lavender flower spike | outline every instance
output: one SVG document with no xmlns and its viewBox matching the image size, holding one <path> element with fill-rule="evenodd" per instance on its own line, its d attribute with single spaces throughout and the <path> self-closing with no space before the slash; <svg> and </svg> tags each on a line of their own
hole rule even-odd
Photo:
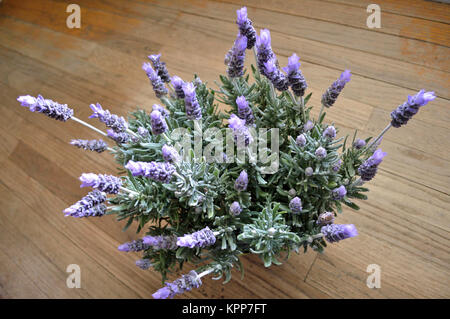
<svg viewBox="0 0 450 319">
<path fill-rule="evenodd" d="M 177 238 L 174 234 L 174 236 L 146 236 L 143 238 L 143 242 L 148 245 L 151 246 L 153 250 L 160 250 L 164 249 L 169 250 L 173 250 L 177 249 Z"/>
<path fill-rule="evenodd" d="M 404 103 L 396 108 L 391 114 L 392 121 L 391 122 L 392 126 L 397 128 L 402 126 L 406 124 L 419 110 L 419 108 L 425 105 L 429 102 L 435 99 L 436 97 L 433 92 L 425 92 L 425 90 L 420 90 L 416 95 L 412 96 L 408 96 L 408 100 Z"/>
<path fill-rule="evenodd" d="M 192 248 L 197 247 L 201 248 L 213 245 L 216 241 L 216 239 L 213 233 L 209 228 L 210 227 L 206 227 L 203 229 L 198 231 L 191 234 L 186 234 L 182 237 L 178 237 L 177 241 L 177 245 L 180 247 L 185 247 Z"/>
<path fill-rule="evenodd" d="M 238 35 L 231 50 L 231 53 L 228 58 L 229 58 L 227 73 L 230 78 L 241 77 L 244 73 L 244 68 L 245 52 L 247 45 L 247 39 L 245 36 L 238 34 Z"/>
<path fill-rule="evenodd" d="M 157 162 L 137 162 L 130 160 L 125 166 L 126 169 L 130 170 L 133 176 L 142 176 L 164 183 L 169 183 L 172 177 L 172 175 L 175 171 L 175 167 L 172 164 L 164 162 L 165 163 Z"/>
<path fill-rule="evenodd" d="M 252 27 L 252 22 L 249 18 L 248 20 L 247 12 L 247 8 L 245 7 L 240 8 L 242 9 L 237 10 L 237 17 L 236 24 L 237 22 L 239 28 L 240 34 L 244 35 L 247 39 L 247 49 L 251 49 L 255 45 L 256 39 L 256 32 L 253 26 Z"/>
<path fill-rule="evenodd" d="M 83 217 L 92 216 L 92 208 L 97 205 L 104 203 L 106 200 L 106 194 L 97 190 L 93 190 L 76 203 L 69 207 L 64 210 L 65 216 L 79 217 Z"/>
<path fill-rule="evenodd" d="M 264 65 L 267 78 L 271 81 L 275 88 L 279 90 L 280 91 L 284 91 L 288 90 L 289 86 L 288 85 L 288 81 L 285 75 L 280 71 L 276 65 L 276 61 L 275 59 L 271 59 L 264 63 Z"/>
<path fill-rule="evenodd" d="M 161 79 L 164 82 L 170 82 L 170 77 L 168 72 L 166 66 L 165 62 L 161 62 L 160 60 L 161 54 L 156 54 L 158 55 L 149 55 L 148 57 L 150 60 L 157 74 Z"/>
<path fill-rule="evenodd" d="M 314 127 L 314 123 L 310 120 L 308 120 L 304 125 L 303 127 L 303 131 L 306 132 L 307 132 L 313 129 Z"/>
<path fill-rule="evenodd" d="M 320 148 L 317 148 L 315 152 L 315 156 L 320 160 L 325 158 L 327 155 L 327 151 L 322 147 L 318 147 Z"/>
<path fill-rule="evenodd" d="M 164 84 L 164 83 L 152 67 L 150 63 L 146 62 L 145 62 L 142 67 L 142 68 L 146 73 L 153 87 L 155 94 L 158 98 L 160 98 L 168 93 L 168 91 Z"/>
<path fill-rule="evenodd" d="M 73 115 L 73 109 L 69 108 L 66 104 L 60 104 L 56 102 L 49 99 L 45 99 L 40 95 L 36 98 L 27 94 L 26 96 L 20 96 L 16 99 L 21 103 L 22 106 L 28 107 L 31 112 L 35 112 L 36 111 L 44 114 L 51 118 L 64 122 L 70 119 Z"/>
<path fill-rule="evenodd" d="M 244 170 L 242 170 L 238 178 L 236 179 L 234 187 L 237 191 L 244 191 L 247 189 L 248 183 L 248 175 L 246 171 Z"/>
<path fill-rule="evenodd" d="M 299 214 L 302 210 L 302 203 L 300 198 L 299 197 L 295 197 L 290 201 L 289 205 L 289 209 L 290 208 L 293 214 Z"/>
<path fill-rule="evenodd" d="M 200 120 L 202 117 L 202 112 L 196 96 L 195 88 L 194 84 L 190 83 L 185 83 L 183 86 L 183 91 L 185 95 L 185 106 L 187 117 L 188 119 L 193 120 Z"/>
<path fill-rule="evenodd" d="M 288 84 L 291 86 L 292 90 L 296 96 L 303 96 L 307 87 L 306 81 L 302 73 L 299 69 L 300 65 L 299 58 L 295 53 L 290 57 L 288 59 L 288 66 L 282 69 L 287 73 L 288 77 Z"/>
<path fill-rule="evenodd" d="M 140 239 L 125 243 L 119 246 L 118 248 L 120 251 L 129 252 L 135 252 L 145 250 L 146 250 L 151 247 L 150 246 L 144 243 L 143 239 Z"/>
<path fill-rule="evenodd" d="M 332 198 L 336 200 L 340 200 L 344 198 L 347 192 L 345 186 L 341 185 L 341 186 L 332 190 Z"/>
<path fill-rule="evenodd" d="M 321 228 L 321 232 L 324 236 L 327 241 L 331 243 L 340 241 L 341 240 L 357 236 L 358 234 L 356 227 L 352 224 L 332 224 L 330 225 L 326 225 Z"/>
<path fill-rule="evenodd" d="M 383 150 L 379 149 L 374 152 L 372 156 L 367 159 L 364 163 L 360 165 L 358 169 L 358 173 L 363 181 L 369 181 L 374 178 L 377 172 L 378 165 L 382 162 L 382 160 L 387 153 L 381 151 Z"/>
<path fill-rule="evenodd" d="M 230 211 L 231 215 L 236 216 L 238 216 L 242 211 L 242 209 L 237 201 L 233 202 L 230 206 Z"/>
<path fill-rule="evenodd" d="M 140 126 L 140 128 L 139 126 L 137 130 L 138 134 L 142 137 L 145 137 L 149 135 L 149 131 L 144 127 Z"/>
<path fill-rule="evenodd" d="M 245 147 L 249 145 L 249 144 L 253 142 L 253 138 L 246 125 L 245 124 L 245 120 L 243 120 L 238 117 L 234 114 L 231 114 L 229 120 L 228 124 L 229 126 L 233 131 L 235 141 L 238 143 L 238 147 L 241 147 L 241 143 L 243 142 Z"/>
<path fill-rule="evenodd" d="M 304 134 L 301 134 L 297 136 L 296 141 L 296 145 L 300 147 L 304 147 L 305 146 L 307 141 L 306 142 L 306 138 Z"/>
<path fill-rule="evenodd" d="M 119 133 L 125 132 L 127 130 L 128 126 L 128 125 L 125 119 L 109 112 L 109 110 L 103 110 L 102 106 L 98 103 L 94 104 L 89 105 L 94 113 L 88 118 L 98 118 L 101 122 L 105 123 L 106 126 L 111 128 L 114 132 Z"/>
<path fill-rule="evenodd" d="M 182 277 L 178 279 L 171 283 L 166 283 L 166 286 L 162 288 L 157 291 L 152 295 L 154 299 L 162 299 L 173 298 L 177 294 L 181 294 L 185 292 L 185 291 L 189 291 L 193 288 L 197 288 L 201 286 L 202 282 L 197 273 L 193 270 L 186 275 L 182 275 Z"/>
<path fill-rule="evenodd" d="M 104 192 L 111 194 L 117 194 L 122 184 L 121 178 L 110 175 L 99 174 L 89 173 L 83 173 L 79 178 L 82 183 L 80 187 L 92 187 Z"/>
<path fill-rule="evenodd" d="M 128 143 L 131 139 L 130 135 L 129 134 L 125 132 L 117 133 L 112 130 L 112 129 L 108 129 L 107 132 L 108 137 L 109 137 L 116 142 L 121 144 L 124 143 Z"/>
<path fill-rule="evenodd" d="M 354 143 L 354 148 L 358 149 L 362 149 L 366 144 L 365 140 L 360 139 L 358 138 Z"/>
<path fill-rule="evenodd" d="M 329 126 L 324 130 L 323 134 L 323 137 L 327 138 L 331 140 L 335 138 L 336 134 L 336 128 L 335 130 L 334 126 Z"/>
<path fill-rule="evenodd" d="M 346 83 L 350 81 L 351 75 L 350 70 L 346 70 L 341 74 L 340 78 L 335 81 L 327 90 L 323 95 L 322 98 L 322 104 L 326 107 L 331 107 L 335 102 L 337 98 L 343 89 Z"/>
<path fill-rule="evenodd" d="M 333 212 L 324 212 L 318 216 L 317 224 L 325 225 L 334 223 L 334 221 L 335 217 Z"/>
<path fill-rule="evenodd" d="M 70 142 L 70 144 L 82 149 L 87 150 L 94 151 L 100 153 L 106 150 L 108 146 L 107 145 L 103 140 L 89 140 L 75 139 Z"/>
<path fill-rule="evenodd" d="M 183 98 L 185 97 L 183 89 L 184 82 L 181 78 L 177 76 L 173 76 L 171 79 L 171 82 L 174 88 L 177 98 Z"/>
<path fill-rule="evenodd" d="M 236 102 L 238 110 L 238 115 L 241 119 L 245 120 L 245 124 L 250 125 L 254 124 L 255 120 L 254 119 L 253 112 L 244 96 L 241 96 L 237 97 Z"/>
<path fill-rule="evenodd" d="M 259 70 L 263 75 L 267 76 L 267 73 L 265 69 L 265 63 L 274 58 L 275 58 L 275 56 L 272 50 L 271 45 L 271 40 L 270 31 L 266 29 L 260 30 L 260 34 L 259 38 L 258 35 L 256 40 L 257 56 L 257 62 Z"/>
<path fill-rule="evenodd" d="M 165 144 L 162 148 L 162 155 L 165 161 L 170 163 L 177 162 L 181 159 L 180 156 L 174 147 L 168 146 L 170 145 Z"/>
<path fill-rule="evenodd" d="M 155 110 L 154 109 L 151 113 L 150 118 L 151 116 L 152 133 L 155 135 L 159 135 L 165 132 L 168 128 L 166 123 L 162 115 L 159 111 Z"/>
<path fill-rule="evenodd" d="M 148 270 L 152 265 L 149 259 L 144 259 L 146 258 L 138 260 L 135 263 L 138 267 L 144 270 Z"/>
<path fill-rule="evenodd" d="M 163 116 L 163 117 L 167 118 L 170 114 L 166 109 L 161 106 L 157 104 L 153 104 L 152 109 L 152 111 L 156 111 L 155 110 L 160 112 Z"/>
</svg>

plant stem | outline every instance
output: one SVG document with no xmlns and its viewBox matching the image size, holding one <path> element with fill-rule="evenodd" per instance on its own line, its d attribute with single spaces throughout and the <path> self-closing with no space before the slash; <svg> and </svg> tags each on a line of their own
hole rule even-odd
<svg viewBox="0 0 450 319">
<path fill-rule="evenodd" d="M 71 119 L 89 128 L 106 137 L 108 137 L 108 135 L 104 132 L 89 124 L 81 120 L 76 117 L 72 116 Z"/>
<path fill-rule="evenodd" d="M 392 125 L 390 122 L 377 137 L 368 145 L 367 146 L 363 153 L 370 149 L 388 130 L 392 127 Z"/>
<path fill-rule="evenodd" d="M 126 132 L 132 135 L 137 138 L 139 138 L 141 137 L 134 132 L 129 129 L 126 129 Z"/>
<path fill-rule="evenodd" d="M 253 53 L 255 61 L 256 71 L 259 77 L 260 74 L 258 66 L 258 61 L 256 49 L 256 46 L 253 46 Z"/>
<path fill-rule="evenodd" d="M 214 271 L 214 268 L 209 268 L 211 269 L 208 269 L 204 271 L 199 274 L 198 274 L 197 278 L 200 278 Z"/>
<path fill-rule="evenodd" d="M 323 112 L 325 106 L 324 105 L 323 103 L 322 105 L 319 113 L 318 120 L 319 122 L 321 117 L 321 116 Z"/>
<path fill-rule="evenodd" d="M 127 192 L 133 195 L 139 195 L 139 193 L 132 190 L 126 188 L 122 186 L 121 185 L 119 189 L 123 191 Z"/>
</svg>

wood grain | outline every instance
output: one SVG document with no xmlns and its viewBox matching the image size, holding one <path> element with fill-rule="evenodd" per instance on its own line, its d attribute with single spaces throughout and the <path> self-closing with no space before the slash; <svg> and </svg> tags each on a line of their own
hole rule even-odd
<svg viewBox="0 0 450 319">
<path fill-rule="evenodd" d="M 67 0 L 5 0 L 0 3 L 0 135 L 0 160 L 2 171 L 0 178 L 0 298 L 148 298 L 161 284 L 158 274 L 152 271 L 142 271 L 133 264 L 139 254 L 117 252 L 120 243 L 137 238 L 134 227 L 122 233 L 123 222 L 116 222 L 113 217 L 80 220 L 65 218 L 61 211 L 86 193 L 79 186 L 78 175 L 88 171 L 114 174 L 117 167 L 110 155 L 81 152 L 68 144 L 71 138 L 97 138 L 96 134 L 72 122 L 62 123 L 29 112 L 15 101 L 19 94 L 40 94 L 71 106 L 79 118 L 87 119 L 90 114 L 89 103 L 100 102 L 114 113 L 125 115 L 137 106 L 148 109 L 157 102 L 141 66 L 147 55 L 161 52 L 171 73 L 188 79 L 195 73 L 213 86 L 220 73 L 224 73 L 223 57 L 236 35 L 235 12 L 242 4 L 237 0 L 207 1 L 80 0 L 82 29 L 68 29 L 65 25 Z M 336 104 L 327 114 L 327 120 L 340 127 L 339 135 L 350 134 L 357 128 L 361 138 L 377 134 L 388 122 L 390 111 L 419 89 L 434 90 L 439 97 L 427 106 L 405 127 L 389 131 L 381 145 L 388 154 L 376 179 L 369 184 L 369 201 L 360 202 L 361 211 L 345 210 L 338 222 L 355 224 L 361 234 L 357 237 L 329 247 L 324 254 L 308 253 L 293 256 L 282 266 L 265 269 L 256 255 L 242 258 L 247 274 L 242 282 L 236 272 L 233 280 L 225 286 L 206 278 L 204 285 L 180 298 L 450 298 L 450 219 L 448 214 L 450 177 L 449 155 L 450 137 L 449 119 L 450 53 L 449 5 L 420 1 L 377 1 L 382 10 L 382 29 L 369 29 L 365 26 L 367 1 L 345 0 L 245 1 L 257 29 L 266 27 L 271 30 L 274 48 L 282 65 L 294 51 L 301 57 L 303 71 L 313 96 L 310 102 L 319 106 L 321 93 L 347 67 L 355 74 Z M 79 264 L 82 270 L 82 286 L 79 290 L 66 288 L 68 264 Z M 379 264 L 382 272 L 381 289 L 369 289 L 366 285 L 368 264 Z M 245 65 L 250 66 L 253 57 L 249 54 Z M 103 129 L 94 119 L 86 121 Z"/>
</svg>

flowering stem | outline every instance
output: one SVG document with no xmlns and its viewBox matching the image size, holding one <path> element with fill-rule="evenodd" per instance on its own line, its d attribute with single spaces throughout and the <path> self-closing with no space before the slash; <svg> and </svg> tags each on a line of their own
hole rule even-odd
<svg viewBox="0 0 450 319">
<path fill-rule="evenodd" d="M 71 119 L 89 128 L 106 137 L 107 137 L 107 134 L 104 132 L 89 124 L 79 119 L 74 116 L 72 116 Z"/>
<path fill-rule="evenodd" d="M 303 96 L 301 96 L 300 99 L 300 106 L 302 113 L 303 117 L 303 121 L 306 122 L 305 108 L 305 104 Z"/>
<path fill-rule="evenodd" d="M 319 113 L 318 120 L 319 122 L 321 117 L 321 116 L 323 112 L 325 106 L 324 105 L 323 103 L 322 105 Z"/>
<path fill-rule="evenodd" d="M 353 182 L 350 186 L 351 187 L 358 186 L 362 186 L 360 185 L 364 184 L 364 180 L 363 182 L 360 176 L 358 179 Z"/>
<path fill-rule="evenodd" d="M 107 150 L 111 152 L 114 152 L 115 150 L 113 148 L 107 147 Z"/>
<path fill-rule="evenodd" d="M 366 146 L 366 148 L 363 153 L 370 149 L 388 130 L 392 127 L 392 125 L 390 122 L 383 130 L 370 144 Z"/>
<path fill-rule="evenodd" d="M 200 278 L 214 271 L 214 268 L 209 268 L 211 269 L 208 269 L 204 271 L 199 274 L 198 274 L 197 278 Z"/>
<path fill-rule="evenodd" d="M 130 194 L 135 195 L 139 195 L 139 193 L 134 191 L 121 186 L 118 188 L 123 191 L 128 192 Z"/>
<path fill-rule="evenodd" d="M 253 49 L 252 49 L 255 61 L 257 75 L 260 76 L 260 74 L 258 66 L 258 62 L 256 48 L 254 45 Z"/>
<path fill-rule="evenodd" d="M 139 138 L 139 137 L 136 133 L 129 129 L 126 129 L 126 132 L 132 135 L 137 138 Z"/>
<path fill-rule="evenodd" d="M 171 142 L 171 140 L 167 135 L 166 133 L 162 133 L 161 135 L 167 142 Z"/>
</svg>

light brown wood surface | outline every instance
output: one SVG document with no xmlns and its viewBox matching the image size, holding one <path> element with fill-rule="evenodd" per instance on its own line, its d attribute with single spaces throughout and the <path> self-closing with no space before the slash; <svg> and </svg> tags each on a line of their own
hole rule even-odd
<svg viewBox="0 0 450 319">
<path fill-rule="evenodd" d="M 77 117 L 86 120 L 90 114 L 89 104 L 99 102 L 113 112 L 124 116 L 138 106 L 149 110 L 157 100 L 141 67 L 148 54 L 161 53 L 171 73 L 187 79 L 196 73 L 213 87 L 218 75 L 225 72 L 223 57 L 232 44 L 237 31 L 234 13 L 243 3 L 233 0 L 226 1 L 56 0 L 3 0 L 0 4 L 0 229 L 0 296 L 4 298 L 149 298 L 161 285 L 158 273 L 139 269 L 134 264 L 139 254 L 118 252 L 117 245 L 138 238 L 133 227 L 122 233 L 123 222 L 116 222 L 113 216 L 91 219 L 64 218 L 62 210 L 86 194 L 77 181 L 82 172 L 116 173 L 117 166 L 110 155 L 84 152 L 67 144 L 73 138 L 98 138 L 96 134 L 72 121 L 62 123 L 28 111 L 16 101 L 17 95 L 40 94 L 74 108 Z M 353 77 L 334 107 L 329 110 L 327 120 L 339 126 L 341 135 L 358 130 L 361 138 L 377 134 L 389 122 L 389 112 L 422 87 L 435 92 L 438 98 L 422 109 L 405 127 L 389 130 L 381 146 L 388 153 L 377 177 L 369 185 L 369 201 L 359 202 L 361 211 L 347 209 L 338 218 L 339 223 L 354 223 L 359 230 L 360 236 L 328 247 L 323 255 L 312 252 L 292 256 L 284 265 L 266 269 L 255 255 L 242 258 L 247 271 L 243 281 L 236 271 L 233 280 L 225 285 L 207 278 L 201 288 L 182 296 L 186 298 L 450 298 L 449 190 L 450 186 L 450 102 L 450 6 L 426 1 L 377 1 L 382 11 L 381 29 L 368 29 L 366 7 L 372 1 L 340 0 L 318 1 L 252 0 L 245 3 L 256 28 L 270 28 L 272 35 L 273 47 L 283 66 L 294 51 L 299 55 L 314 105 L 319 106 L 322 92 L 347 68 L 352 69 Z M 69 29 L 66 25 L 66 5 L 76 2 L 81 8 L 81 29 Z M 69 289 L 66 285 L 68 264 L 78 264 L 81 268 L 81 289 Z M 381 289 L 368 289 L 366 267 L 374 263 L 381 267 Z M 89 123 L 102 127 L 94 118 Z M 254 58 L 248 53 L 247 66 Z"/>
</svg>

